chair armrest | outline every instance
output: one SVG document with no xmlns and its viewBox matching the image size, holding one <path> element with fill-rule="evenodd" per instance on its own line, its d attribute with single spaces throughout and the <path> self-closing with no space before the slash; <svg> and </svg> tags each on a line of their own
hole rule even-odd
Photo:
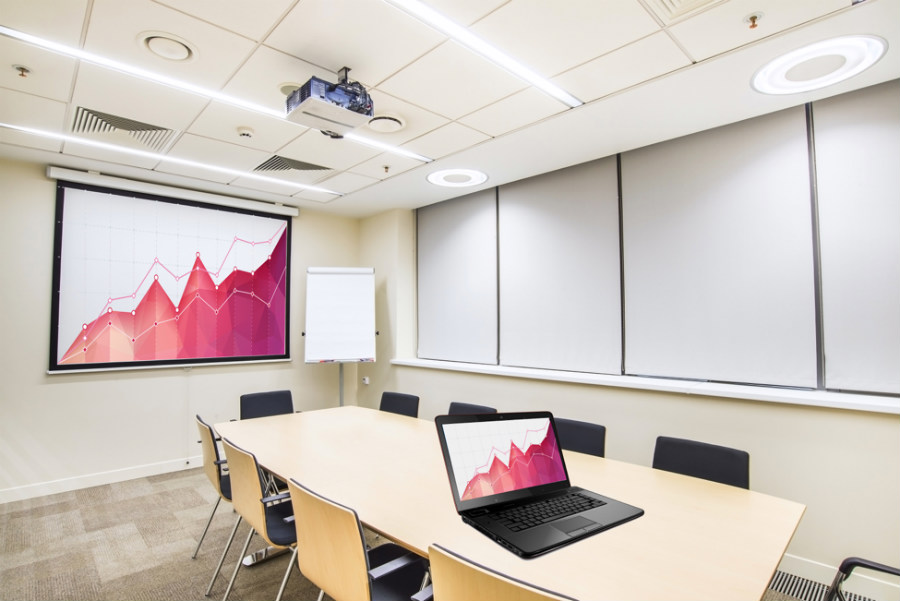
<svg viewBox="0 0 900 601">
<path fill-rule="evenodd" d="M 369 575 L 372 580 L 376 580 L 386 575 L 423 559 L 423 558 L 413 553 L 408 553 L 369 570 Z"/>
<path fill-rule="evenodd" d="M 411 596 L 411 601 L 433 601 L 433 585 L 430 584 L 417 593 Z"/>
<path fill-rule="evenodd" d="M 268 504 L 290 499 L 290 495 L 289 492 L 285 492 L 276 495 L 270 496 L 265 497 L 260 500 L 263 504 Z"/>
<path fill-rule="evenodd" d="M 841 564 L 839 570 L 848 577 L 854 568 L 860 568 L 869 569 L 888 574 L 900 576 L 900 569 L 889 566 L 858 557 L 851 557 L 844 560 Z"/>
</svg>

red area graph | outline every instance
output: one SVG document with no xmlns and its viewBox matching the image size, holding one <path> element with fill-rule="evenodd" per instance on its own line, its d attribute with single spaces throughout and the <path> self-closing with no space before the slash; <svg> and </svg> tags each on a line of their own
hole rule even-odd
<svg viewBox="0 0 900 601">
<path fill-rule="evenodd" d="M 524 451 L 511 441 L 508 449 L 492 449 L 488 459 L 489 463 L 476 470 L 477 474 L 468 482 L 461 497 L 462 501 L 481 497 L 559 481 L 566 478 L 552 426 L 548 427 L 544 439 L 538 444 L 532 444 Z M 508 465 L 500 459 L 500 455 L 509 457 Z"/>
<path fill-rule="evenodd" d="M 286 353 L 285 342 L 287 255 L 287 229 L 282 228 L 277 242 L 268 258 L 252 272 L 236 269 L 217 285 L 212 280 L 219 272 L 209 272 L 198 255 L 189 273 L 176 274 L 157 260 L 150 266 L 137 291 L 157 268 L 166 276 L 178 280 L 187 276 L 186 284 L 177 303 L 170 298 L 159 281 L 160 274 L 153 275 L 153 281 L 132 311 L 115 311 L 113 302 L 134 296 L 110 298 L 99 317 L 90 323 L 85 323 L 58 364 L 96 363 L 282 355 Z M 225 259 L 237 243 L 256 244 L 236 238 Z"/>
</svg>

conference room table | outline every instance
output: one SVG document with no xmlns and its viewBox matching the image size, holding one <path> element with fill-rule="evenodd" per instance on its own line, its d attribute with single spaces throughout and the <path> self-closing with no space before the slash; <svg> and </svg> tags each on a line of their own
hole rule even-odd
<svg viewBox="0 0 900 601">
<path fill-rule="evenodd" d="M 437 543 L 476 562 L 523 581 L 582 600 L 759 600 L 764 594 L 806 508 L 802 504 L 761 493 L 605 458 L 563 451 L 571 483 L 645 509 L 644 516 L 533 559 L 522 559 L 462 522 L 455 509 L 434 422 L 356 406 L 341 407 L 215 424 L 218 435 L 254 454 L 262 467 L 282 478 L 291 478 L 324 496 L 354 509 L 364 526 L 424 557 L 430 544 Z"/>
</svg>

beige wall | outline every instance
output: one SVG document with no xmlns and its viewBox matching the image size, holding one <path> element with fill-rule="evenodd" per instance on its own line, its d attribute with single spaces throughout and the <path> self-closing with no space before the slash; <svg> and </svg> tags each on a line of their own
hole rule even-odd
<svg viewBox="0 0 900 601">
<path fill-rule="evenodd" d="M 193 416 L 198 413 L 211 423 L 237 418 L 239 393 L 284 388 L 292 389 L 296 409 L 313 409 L 338 404 L 338 366 L 304 365 L 302 332 L 305 313 L 305 273 L 308 266 L 356 266 L 359 258 L 360 221 L 304 211 L 293 221 L 291 267 L 291 362 L 48 375 L 50 300 L 56 186 L 45 175 L 45 166 L 0 160 L 0 243 L 2 294 L 0 322 L 4 343 L 0 349 L 0 416 L 0 502 L 190 467 L 200 458 Z M 347 387 L 354 396 L 355 369 Z"/>
<path fill-rule="evenodd" d="M 6 258 L 0 271 L 3 281 L 0 327 L 4 339 L 0 359 L 4 371 L 0 383 L 0 502 L 183 468 L 199 454 L 192 419 L 195 412 L 214 422 L 236 417 L 239 392 L 286 387 L 292 389 L 298 410 L 338 405 L 338 366 L 304 365 L 301 333 L 305 310 L 305 271 L 307 266 L 374 266 L 376 274 L 377 363 L 345 367 L 345 402 L 377 407 L 382 390 L 401 390 L 421 395 L 420 417 L 431 419 L 454 399 L 491 404 L 503 410 L 549 408 L 557 415 L 600 422 L 608 426 L 607 457 L 649 465 L 655 436 L 662 434 L 689 437 L 744 448 L 751 453 L 751 488 L 804 503 L 808 508 L 784 562 L 793 572 L 826 581 L 843 556 L 858 555 L 900 566 L 900 417 L 892 415 L 719 398 L 391 366 L 390 359 L 415 357 L 415 220 L 413 212 L 397 210 L 359 221 L 303 211 L 294 221 L 291 302 L 291 363 L 47 375 L 48 334 L 55 185 L 44 176 L 44 167 L 0 160 L 0 255 Z"/>
<path fill-rule="evenodd" d="M 374 260 L 378 293 L 379 360 L 376 366 L 365 366 L 372 384 L 360 387 L 359 404 L 376 408 L 382 390 L 396 390 L 420 395 L 419 417 L 429 419 L 445 411 L 450 401 L 459 400 L 491 405 L 501 410 L 551 409 L 556 415 L 601 423 L 607 426 L 607 457 L 650 466 L 656 436 L 663 434 L 697 439 L 744 449 L 751 453 L 751 489 L 803 503 L 808 507 L 782 566 L 791 573 L 829 583 L 836 567 L 846 556 L 857 555 L 900 566 L 900 416 L 888 414 L 547 381 L 400 366 L 387 367 L 387 357 L 411 358 L 415 357 L 415 222 L 407 212 L 398 211 L 363 221 L 361 255 Z M 899 589 L 854 579 L 850 589 L 876 596 L 887 593 L 895 599 Z M 385 339 L 385 329 L 392 331 L 390 345 Z"/>
</svg>

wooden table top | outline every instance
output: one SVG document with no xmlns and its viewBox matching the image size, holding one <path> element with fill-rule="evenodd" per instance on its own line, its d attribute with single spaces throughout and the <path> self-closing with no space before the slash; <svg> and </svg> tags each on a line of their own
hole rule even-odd
<svg viewBox="0 0 900 601">
<path fill-rule="evenodd" d="M 531 560 L 518 557 L 462 522 L 455 509 L 434 422 L 360 407 L 344 407 L 216 424 L 218 435 L 255 454 L 260 464 L 280 477 L 294 479 L 322 495 L 356 510 L 365 526 L 426 557 L 429 543 L 438 543 L 474 561 L 524 581 L 583 600 L 756 600 L 762 597 L 806 508 L 801 504 L 755 492 L 628 463 L 564 451 L 571 483 L 645 509 L 643 517 Z"/>
</svg>

